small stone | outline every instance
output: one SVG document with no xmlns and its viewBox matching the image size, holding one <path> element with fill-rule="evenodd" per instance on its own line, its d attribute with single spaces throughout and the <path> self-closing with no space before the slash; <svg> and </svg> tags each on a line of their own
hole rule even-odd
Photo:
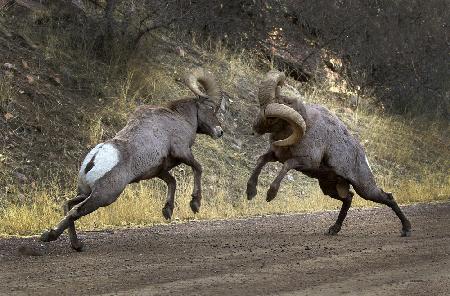
<svg viewBox="0 0 450 296">
<path fill-rule="evenodd" d="M 16 66 L 14 64 L 8 63 L 4 63 L 3 66 L 3 68 L 10 70 L 16 70 Z"/>
<path fill-rule="evenodd" d="M 34 81 L 34 77 L 30 75 L 26 75 L 27 82 L 30 84 L 32 84 Z"/>
<path fill-rule="evenodd" d="M 5 114 L 4 117 L 7 121 L 15 117 L 14 116 L 14 115 L 8 112 L 8 113 Z"/>
<path fill-rule="evenodd" d="M 181 57 L 185 57 L 186 53 L 183 48 L 182 48 L 179 46 L 177 46 L 176 49 L 176 53 Z"/>
</svg>

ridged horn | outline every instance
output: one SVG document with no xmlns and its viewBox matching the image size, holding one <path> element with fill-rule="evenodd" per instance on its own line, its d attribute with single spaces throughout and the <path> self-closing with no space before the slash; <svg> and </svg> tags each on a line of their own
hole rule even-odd
<svg viewBox="0 0 450 296">
<path fill-rule="evenodd" d="M 301 138 L 304 134 L 306 130 L 306 125 L 305 121 L 301 115 L 294 109 L 286 105 L 277 103 L 269 103 L 264 110 L 264 115 L 266 118 L 273 117 L 283 119 L 289 123 L 293 130 L 292 134 L 286 139 L 280 140 L 273 142 L 273 145 L 278 146 L 289 146 L 297 143 Z"/>
<path fill-rule="evenodd" d="M 267 74 L 263 81 L 260 84 L 258 95 L 259 102 L 261 107 L 263 108 L 267 105 L 275 102 L 276 98 L 279 94 L 281 87 L 284 83 L 286 77 L 284 73 L 274 70 L 270 70 Z"/>
<path fill-rule="evenodd" d="M 218 99 L 219 95 L 219 90 L 216 83 L 215 79 L 212 73 L 202 68 L 198 68 L 193 70 L 185 76 L 185 82 L 190 90 L 195 94 L 201 97 L 204 97 L 212 99 Z M 200 84 L 204 89 L 206 93 L 205 95 L 200 89 Z"/>
</svg>

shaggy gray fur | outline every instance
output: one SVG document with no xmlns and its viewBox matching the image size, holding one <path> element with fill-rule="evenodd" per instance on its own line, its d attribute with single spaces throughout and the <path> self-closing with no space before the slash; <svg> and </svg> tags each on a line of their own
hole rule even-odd
<svg viewBox="0 0 450 296">
<path fill-rule="evenodd" d="M 273 100 L 286 104 L 299 112 L 306 121 L 306 132 L 300 140 L 295 145 L 284 147 L 271 146 L 267 152 L 260 157 L 247 185 L 247 198 L 252 199 L 256 194 L 256 186 L 259 174 L 266 163 L 277 161 L 283 163 L 283 167 L 276 178 L 272 183 L 267 193 L 267 201 L 271 201 L 276 195 L 282 180 L 289 170 L 294 169 L 318 180 L 323 193 L 344 202 L 337 221 L 329 230 L 329 234 L 337 234 L 340 230 L 352 200 L 353 194 L 350 190 L 350 183 L 356 192 L 365 199 L 385 204 L 392 208 L 402 222 L 402 236 L 410 236 L 411 224 L 404 215 L 393 198 L 391 193 L 387 193 L 378 187 L 371 170 L 367 162 L 363 147 L 349 132 L 344 124 L 324 107 L 314 104 L 305 104 L 299 99 L 279 95 Z M 254 123 L 254 129 L 258 134 L 270 133 L 270 142 L 286 138 L 292 133 L 290 126 L 285 121 L 275 118 L 265 118 L 261 113 Z"/>
<path fill-rule="evenodd" d="M 201 204 L 201 180 L 202 168 L 193 155 L 191 149 L 197 133 L 209 135 L 214 138 L 222 136 L 223 132 L 216 115 L 217 103 L 210 99 L 217 91 L 210 78 L 207 86 L 203 85 L 209 98 L 199 97 L 182 99 L 169 103 L 167 107 L 140 106 L 133 114 L 124 128 L 112 139 L 105 142 L 119 151 L 120 159 L 114 167 L 101 177 L 91 186 L 87 186 L 85 182 L 80 181 L 78 189 L 78 196 L 68 201 L 64 208 L 66 216 L 55 228 L 45 232 L 41 236 L 41 241 L 49 241 L 56 240 L 67 227 L 72 247 L 77 250 L 82 250 L 82 245 L 76 236 L 74 221 L 98 209 L 114 202 L 122 192 L 127 184 L 156 177 L 166 182 L 168 188 L 167 201 L 162 211 L 165 218 L 170 220 L 174 207 L 174 196 L 176 187 L 175 178 L 168 172 L 174 167 L 182 163 L 192 167 L 194 175 L 194 187 L 190 204 L 191 208 L 194 213 L 198 212 Z M 80 170 L 80 180 L 96 165 L 95 154 L 84 170 Z"/>
</svg>

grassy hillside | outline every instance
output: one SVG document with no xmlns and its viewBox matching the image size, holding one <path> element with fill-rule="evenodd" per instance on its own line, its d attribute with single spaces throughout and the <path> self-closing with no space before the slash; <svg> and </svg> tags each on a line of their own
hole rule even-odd
<svg viewBox="0 0 450 296">
<path fill-rule="evenodd" d="M 258 107 L 256 95 L 259 81 L 272 66 L 258 51 L 233 50 L 217 42 L 199 41 L 193 37 L 165 30 L 156 31 L 146 36 L 126 64 L 117 57 L 107 61 L 96 58 L 89 33 L 50 17 L 45 24 L 36 23 L 36 14 L 25 13 L 21 18 L 3 14 L 0 19 L 0 158 L 0 235 L 26 235 L 35 234 L 55 224 L 62 217 L 61 202 L 74 196 L 78 167 L 83 157 L 95 144 L 111 137 L 124 125 L 128 116 L 139 104 L 160 104 L 191 94 L 179 78 L 189 69 L 200 65 L 215 73 L 223 94 L 228 103 L 224 124 L 225 136 L 216 141 L 204 136 L 198 136 L 193 152 L 204 167 L 203 188 L 204 203 L 199 214 L 193 215 L 188 206 L 192 189 L 192 173 L 188 167 L 183 166 L 173 169 L 178 182 L 174 220 L 222 218 L 340 208 L 340 203 L 323 196 L 316 181 L 292 171 L 284 181 L 277 198 L 271 203 L 265 203 L 265 192 L 281 165 L 269 164 L 261 176 L 258 197 L 249 203 L 244 196 L 246 182 L 258 156 L 267 148 L 267 137 L 251 136 L 251 124 Z M 357 108 L 350 108 L 350 98 L 354 93 L 346 87 L 345 81 L 331 78 L 321 83 L 301 83 L 289 78 L 286 90 L 303 96 L 305 101 L 323 104 L 339 116 L 363 144 L 379 184 L 387 191 L 391 191 L 400 203 L 448 200 L 450 196 L 450 130 L 448 122 L 388 115 L 369 97 L 364 97 Z M 165 197 L 165 187 L 161 181 L 152 180 L 129 186 L 116 203 L 80 220 L 83 229 L 125 226 L 147 225 L 164 222 L 161 212 Z M 354 201 L 354 206 L 375 206 L 358 198 Z"/>
</svg>

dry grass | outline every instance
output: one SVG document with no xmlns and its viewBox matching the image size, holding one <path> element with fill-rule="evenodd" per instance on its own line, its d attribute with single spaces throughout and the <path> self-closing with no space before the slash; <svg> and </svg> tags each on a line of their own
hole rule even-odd
<svg viewBox="0 0 450 296">
<path fill-rule="evenodd" d="M 276 199 L 269 204 L 264 199 L 265 189 L 260 185 L 258 197 L 251 201 L 247 201 L 243 194 L 236 196 L 229 196 L 236 193 L 227 190 L 227 184 L 222 182 L 219 186 L 205 186 L 203 203 L 200 213 L 194 216 L 189 207 L 190 195 L 192 191 L 192 178 L 190 174 L 178 176 L 178 186 L 176 194 L 176 206 L 174 212 L 173 221 L 186 221 L 194 219 L 221 219 L 272 214 L 308 212 L 323 210 L 335 210 L 340 208 L 341 203 L 323 195 L 317 185 L 313 183 L 299 189 L 294 182 L 285 182 L 282 187 Z M 85 230 L 151 225 L 165 223 L 161 213 L 162 208 L 165 202 L 165 188 L 160 181 L 150 181 L 130 186 L 126 189 L 117 202 L 79 220 L 78 227 Z M 63 196 L 70 197 L 72 193 L 63 191 L 55 184 L 28 192 L 29 202 L 21 204 L 11 204 L 0 212 L 0 235 L 29 235 L 36 234 L 54 225 L 63 217 L 61 207 L 62 201 L 55 201 L 55 196 Z M 411 203 L 448 200 L 450 193 L 450 178 L 445 184 L 437 183 L 431 174 L 424 182 L 406 181 L 398 182 L 394 192 L 398 202 L 404 204 Z M 367 207 L 380 206 L 356 197 L 353 204 L 354 207 Z M 380 184 L 388 188 L 391 180 L 386 180 Z"/>
<path fill-rule="evenodd" d="M 339 204 L 322 196 L 320 192 L 312 188 L 305 188 L 307 195 L 299 197 L 292 193 L 293 188 L 284 188 L 273 202 L 267 204 L 263 197 L 259 196 L 252 201 L 247 201 L 243 196 L 231 198 L 225 184 L 205 191 L 202 207 L 199 214 L 194 215 L 189 208 L 190 195 L 192 190 L 192 177 L 179 179 L 173 221 L 184 221 L 194 219 L 216 219 L 242 217 L 275 213 L 287 213 L 313 211 L 338 208 Z M 81 229 L 93 229 L 117 227 L 125 227 L 141 225 L 150 225 L 165 222 L 160 212 L 164 204 L 165 193 L 161 185 L 154 182 L 148 182 L 130 186 L 126 189 L 117 202 L 90 215 L 81 219 L 79 225 Z M 3 211 L 0 216 L 0 233 L 5 235 L 27 235 L 39 233 L 44 229 L 54 226 L 58 220 L 62 218 L 62 211 L 59 204 L 49 192 L 47 188 L 29 193 L 33 195 L 30 203 L 20 205 L 12 204 Z M 57 193 L 58 189 L 52 192 Z"/>
</svg>

